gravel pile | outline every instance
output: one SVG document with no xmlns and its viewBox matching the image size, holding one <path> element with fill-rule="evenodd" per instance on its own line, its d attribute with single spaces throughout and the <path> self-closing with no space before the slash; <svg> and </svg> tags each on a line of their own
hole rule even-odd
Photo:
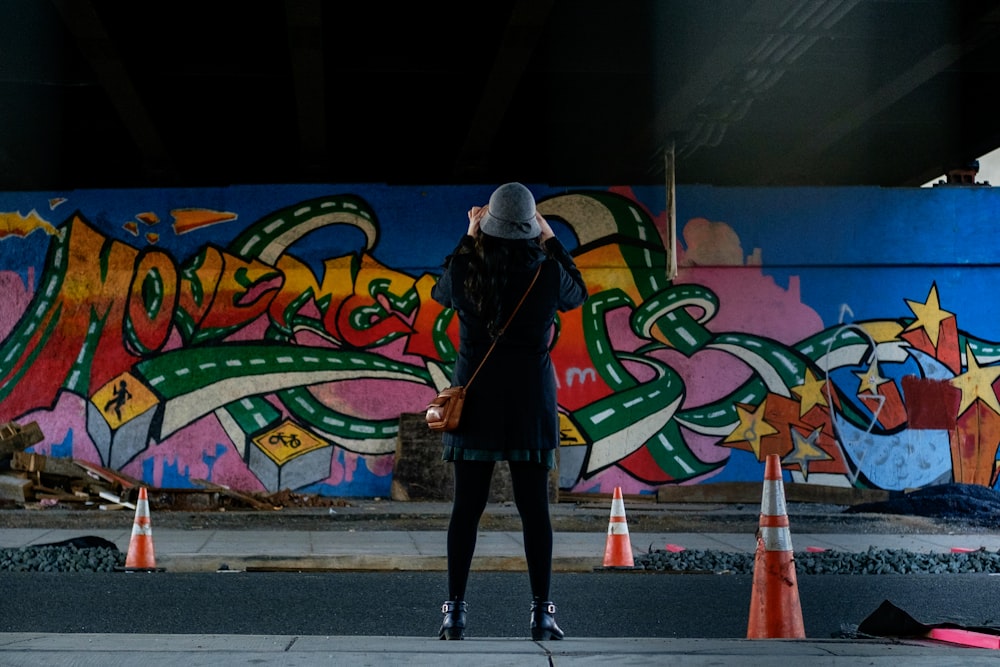
<svg viewBox="0 0 1000 667">
<path fill-rule="evenodd" d="M 862 553 L 849 553 L 830 550 L 821 552 L 795 552 L 796 574 L 899 574 L 1000 573 L 1000 552 L 989 552 L 984 549 L 971 552 L 921 554 L 907 550 L 877 549 L 873 547 Z M 895 493 L 887 501 L 851 506 L 844 513 L 873 513 L 923 516 L 980 528 L 1000 528 L 1000 492 L 980 485 L 962 484 L 942 484 L 906 493 Z M 700 572 L 734 574 L 753 574 L 754 554 L 713 551 L 688 550 L 676 552 L 650 549 L 648 553 L 635 558 L 635 566 L 644 570 L 668 572 Z"/>
<path fill-rule="evenodd" d="M 947 553 L 919 553 L 906 550 L 878 549 L 873 547 L 862 553 L 850 553 L 831 550 L 820 552 L 795 552 L 794 557 L 797 574 L 863 575 L 868 574 L 906 574 L 915 573 L 938 574 L 977 573 L 1000 573 L 1000 552 L 992 552 L 982 549 L 971 552 Z M 689 550 L 679 551 L 651 550 L 634 558 L 635 567 L 642 570 L 673 573 L 753 574 L 754 554 L 704 550 Z"/>
<path fill-rule="evenodd" d="M 95 536 L 87 536 L 56 543 L 15 548 L 0 549 L 0 571 L 19 572 L 108 572 L 124 567 L 126 555 L 120 551 L 114 543 Z"/>
</svg>

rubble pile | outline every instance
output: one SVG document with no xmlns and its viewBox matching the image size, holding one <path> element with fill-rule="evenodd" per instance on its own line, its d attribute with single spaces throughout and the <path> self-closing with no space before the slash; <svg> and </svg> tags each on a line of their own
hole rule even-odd
<svg viewBox="0 0 1000 667">
<path fill-rule="evenodd" d="M 51 457 L 25 451 L 30 446 L 43 440 L 43 435 L 36 421 L 23 426 L 14 422 L 0 423 L 0 508 L 42 509 L 56 507 L 64 509 L 107 510 L 134 509 L 139 487 L 147 487 L 151 509 L 159 510 L 208 511 L 241 510 L 279 510 L 285 507 L 321 507 L 348 506 L 345 500 L 305 494 L 298 494 L 286 489 L 270 494 L 242 492 L 205 480 L 190 480 L 199 488 L 179 489 L 152 488 L 142 481 L 91 462 L 71 458 Z"/>
</svg>

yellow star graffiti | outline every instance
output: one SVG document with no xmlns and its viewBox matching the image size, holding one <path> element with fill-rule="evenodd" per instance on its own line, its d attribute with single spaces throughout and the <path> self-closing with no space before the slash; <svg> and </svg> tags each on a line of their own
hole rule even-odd
<svg viewBox="0 0 1000 667">
<path fill-rule="evenodd" d="M 738 404 L 735 406 L 740 420 L 739 424 L 726 438 L 723 443 L 746 441 L 760 461 L 761 439 L 766 436 L 775 434 L 779 431 L 764 420 L 766 399 L 754 410 L 750 411 Z"/>
<path fill-rule="evenodd" d="M 923 328 L 932 343 L 936 348 L 940 331 L 940 324 L 944 320 L 955 315 L 951 312 L 945 311 L 940 308 L 936 284 L 933 284 L 926 302 L 922 303 L 906 299 L 907 304 L 917 318 L 903 331 L 909 331 Z"/>
<path fill-rule="evenodd" d="M 825 391 L 826 380 L 817 379 L 808 368 L 805 372 L 805 378 L 803 384 L 796 387 L 792 387 L 791 391 L 800 397 L 800 417 L 804 415 L 813 407 L 817 405 L 822 406 L 828 406 Z"/>
<path fill-rule="evenodd" d="M 995 412 L 1000 414 L 1000 401 L 992 385 L 1000 378 L 1000 365 L 980 367 L 970 347 L 966 345 L 966 352 L 967 368 L 966 372 L 952 379 L 951 384 L 961 390 L 961 402 L 958 412 L 959 416 L 965 412 L 977 399 L 981 400 Z"/>
<path fill-rule="evenodd" d="M 834 459 L 831 455 L 816 444 L 823 426 L 821 426 L 811 432 L 808 437 L 803 437 L 796 428 L 791 428 L 793 448 L 789 455 L 784 459 L 783 463 L 798 463 L 802 472 L 804 479 L 808 480 L 808 467 L 810 461 L 822 461 Z"/>
<path fill-rule="evenodd" d="M 880 376 L 878 366 L 878 362 L 876 358 L 866 371 L 857 372 L 853 373 L 859 378 L 860 382 L 858 390 L 859 395 L 863 393 L 878 394 L 877 387 L 890 381 Z"/>
</svg>

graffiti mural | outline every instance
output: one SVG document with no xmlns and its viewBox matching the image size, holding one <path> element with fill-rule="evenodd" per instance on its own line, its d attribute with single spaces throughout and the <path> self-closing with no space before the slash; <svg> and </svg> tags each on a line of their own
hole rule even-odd
<svg viewBox="0 0 1000 667">
<path fill-rule="evenodd" d="M 493 187 L 400 187 L 359 185 L 346 189 L 315 186 L 250 187 L 203 190 L 103 191 L 0 194 L 0 280 L 6 305 L 0 318 L 0 421 L 38 422 L 46 438 L 31 451 L 98 463 L 161 487 L 185 488 L 202 479 L 249 492 L 288 489 L 331 496 L 388 496 L 401 414 L 418 412 L 446 384 L 456 355 L 457 320 L 428 296 L 444 257 L 459 240 L 469 203 L 484 201 Z M 821 260 L 781 226 L 791 220 L 784 191 L 747 193 L 680 188 L 677 197 L 692 209 L 679 216 L 678 274 L 668 279 L 664 193 L 657 188 L 564 190 L 536 187 L 539 206 L 575 257 L 591 294 L 585 306 L 560 316 L 552 336 L 560 409 L 560 487 L 577 492 L 653 493 L 659 485 L 759 479 L 764 457 L 778 453 L 789 481 L 898 490 L 951 481 L 996 486 L 1000 419 L 1000 345 L 959 326 L 959 313 L 994 324 L 995 305 L 966 290 L 959 304 L 941 296 L 968 277 L 952 262 L 919 262 L 925 235 L 909 220 L 914 263 L 886 266 L 830 241 Z M 801 230 L 818 229 L 831 206 L 871 206 L 855 192 L 833 189 L 796 205 Z M 955 195 L 915 193 L 923 220 L 956 215 Z M 869 272 L 880 289 L 858 292 L 844 276 Z M 993 258 L 969 275 L 991 275 Z M 997 206 L 973 200 L 967 206 L 979 211 Z M 782 209 L 760 211 L 762 196 Z"/>
</svg>

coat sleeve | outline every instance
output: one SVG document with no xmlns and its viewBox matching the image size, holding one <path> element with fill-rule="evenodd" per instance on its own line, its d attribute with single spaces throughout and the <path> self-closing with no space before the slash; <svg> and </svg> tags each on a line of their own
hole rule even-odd
<svg viewBox="0 0 1000 667">
<path fill-rule="evenodd" d="M 454 256 L 461 253 L 469 252 L 472 247 L 474 240 L 471 236 L 465 235 L 453 251 L 446 258 L 443 265 L 444 271 L 431 290 L 431 297 L 440 304 L 446 307 L 454 307 L 452 281 L 452 274 L 451 267 Z"/>
<path fill-rule="evenodd" d="M 552 237 L 545 242 L 544 249 L 549 256 L 557 261 L 560 266 L 560 276 L 559 299 L 557 305 L 558 310 L 565 312 L 581 306 L 586 300 L 588 295 L 586 286 L 581 274 L 570 254 L 556 237 Z"/>
</svg>

